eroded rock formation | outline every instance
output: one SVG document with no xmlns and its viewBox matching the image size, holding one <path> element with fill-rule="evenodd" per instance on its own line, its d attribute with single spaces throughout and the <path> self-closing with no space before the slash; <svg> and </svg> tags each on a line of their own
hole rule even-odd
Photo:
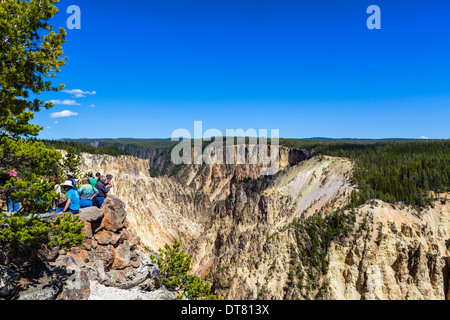
<svg viewBox="0 0 450 320">
<path fill-rule="evenodd" d="M 446 264 L 449 254 L 450 218 L 450 212 L 448 204 L 443 204 L 439 201 L 435 202 L 434 207 L 426 210 L 419 215 L 415 211 L 400 205 L 394 206 L 381 201 L 374 201 L 373 203 L 362 208 L 361 212 L 370 217 L 366 226 L 367 232 L 365 236 L 356 237 L 346 245 L 334 244 L 330 250 L 330 269 L 327 275 L 330 282 L 330 293 L 329 298 L 338 299 L 395 300 L 444 300 L 448 294 L 448 276 L 449 270 Z"/>
<path fill-rule="evenodd" d="M 347 159 L 318 156 L 312 157 L 307 152 L 285 148 L 281 150 L 280 171 L 274 176 L 261 176 L 257 165 L 192 165 L 168 168 L 167 162 L 159 161 L 161 167 L 151 168 L 167 174 L 151 178 L 149 161 L 127 156 L 118 157 L 83 155 L 84 170 L 114 174 L 114 187 L 111 192 L 127 203 L 129 228 L 137 237 L 142 246 L 153 251 L 178 238 L 192 257 L 193 272 L 212 283 L 215 294 L 224 299 L 305 299 L 305 289 L 291 288 L 292 252 L 299 249 L 298 237 L 291 226 L 293 221 L 323 214 L 345 204 L 354 186 L 351 181 L 352 163 Z M 448 250 L 450 236 L 449 205 L 436 201 L 434 208 L 430 208 L 419 214 L 410 209 L 390 205 L 378 201 L 359 210 L 352 235 L 342 242 L 331 242 L 327 256 L 329 268 L 321 277 L 320 284 L 327 284 L 327 289 L 320 296 L 310 291 L 308 298 L 337 299 L 444 299 L 449 287 Z M 299 263 L 299 270 L 307 268 Z"/>
</svg>

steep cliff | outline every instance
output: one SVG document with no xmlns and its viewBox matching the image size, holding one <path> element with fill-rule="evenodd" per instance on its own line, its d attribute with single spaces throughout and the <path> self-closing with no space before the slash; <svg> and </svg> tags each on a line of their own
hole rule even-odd
<svg viewBox="0 0 450 320">
<path fill-rule="evenodd" d="M 113 146 L 129 154 L 141 159 L 148 160 L 151 165 L 155 165 L 157 161 L 165 154 L 169 153 L 171 147 L 177 143 L 169 140 L 149 139 L 140 140 L 132 139 L 106 139 L 98 140 L 80 139 L 79 142 L 88 144 L 95 147 Z"/>
<path fill-rule="evenodd" d="M 381 201 L 374 201 L 371 205 L 367 205 L 360 210 L 369 218 L 364 236 L 356 237 L 347 244 L 333 244 L 330 250 L 330 269 L 327 276 L 330 282 L 330 293 L 329 298 L 338 299 L 355 299 L 424 300 L 428 299 L 435 300 L 445 299 L 449 289 L 450 223 L 450 208 L 448 203 L 444 204 L 440 201 L 436 201 L 433 208 L 428 209 L 418 215 L 415 211 L 400 205 L 395 206 Z"/>
<path fill-rule="evenodd" d="M 448 288 L 448 248 L 450 236 L 449 205 L 437 201 L 434 206 L 419 215 L 412 210 L 380 202 L 361 208 L 355 213 L 355 221 L 349 224 L 350 233 L 327 240 L 325 269 L 316 272 L 317 267 L 306 260 L 309 246 L 323 242 L 327 235 L 305 234 L 309 229 L 299 225 L 299 221 L 309 221 L 345 204 L 354 187 L 351 180 L 352 163 L 345 159 L 311 155 L 300 150 L 284 148 L 281 152 L 280 171 L 274 176 L 260 176 L 258 166 L 244 165 L 194 165 L 171 168 L 172 176 L 150 177 L 150 161 L 127 156 L 118 157 L 83 155 L 84 170 L 114 174 L 112 193 L 123 199 L 127 206 L 129 226 L 143 247 L 153 251 L 178 238 L 192 256 L 194 272 L 210 281 L 217 296 L 226 299 L 303 299 L 310 298 L 343 299 L 444 299 Z M 161 168 L 168 168 L 162 161 Z"/>
</svg>

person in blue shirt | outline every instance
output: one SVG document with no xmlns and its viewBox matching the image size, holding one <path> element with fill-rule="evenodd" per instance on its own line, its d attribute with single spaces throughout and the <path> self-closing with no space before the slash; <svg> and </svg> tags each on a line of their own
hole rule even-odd
<svg viewBox="0 0 450 320">
<path fill-rule="evenodd" d="M 69 212 L 73 214 L 78 214 L 80 209 L 80 197 L 78 192 L 73 186 L 73 185 L 72 181 L 68 180 L 61 185 L 61 186 L 67 193 L 67 200 L 64 209 L 60 208 L 57 212 L 57 213 L 64 212 Z"/>
</svg>

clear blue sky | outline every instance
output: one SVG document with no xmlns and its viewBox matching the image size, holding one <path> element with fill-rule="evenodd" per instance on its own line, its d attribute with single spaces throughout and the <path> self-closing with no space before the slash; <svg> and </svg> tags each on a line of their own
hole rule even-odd
<svg viewBox="0 0 450 320">
<path fill-rule="evenodd" d="M 41 134 L 41 138 L 168 138 L 175 129 L 185 128 L 193 132 L 194 121 L 202 120 L 204 129 L 279 129 L 281 138 L 317 137 L 383 138 L 388 137 L 411 138 L 450 138 L 450 0 L 409 1 L 381 0 L 335 1 L 311 0 L 299 1 L 195 0 L 61 1 L 58 5 L 60 11 L 54 21 L 55 26 L 65 26 L 68 16 L 66 10 L 69 5 L 78 5 L 81 9 L 81 30 L 69 30 L 64 50 L 69 59 L 55 81 L 65 84 L 68 91 L 77 89 L 91 93 L 81 97 L 65 92 L 44 94 L 43 100 L 74 100 L 36 114 L 36 122 L 47 128 Z M 368 30 L 366 8 L 373 3 L 381 8 L 381 30 Z M 53 117 L 66 114 L 71 117 Z"/>
</svg>

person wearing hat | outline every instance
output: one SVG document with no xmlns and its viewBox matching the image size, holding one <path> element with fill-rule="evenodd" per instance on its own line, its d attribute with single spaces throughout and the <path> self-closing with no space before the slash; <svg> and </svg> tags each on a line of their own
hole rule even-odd
<svg viewBox="0 0 450 320">
<path fill-rule="evenodd" d="M 67 200 L 64 209 L 60 208 L 57 212 L 57 213 L 64 212 L 70 212 L 73 214 L 78 214 L 80 209 L 80 197 L 78 192 L 73 186 L 73 185 L 72 181 L 68 180 L 61 185 L 61 186 L 67 193 Z"/>
<path fill-rule="evenodd" d="M 67 175 L 68 182 L 69 181 L 71 181 L 76 191 L 77 189 L 76 184 L 76 180 L 74 179 L 73 174 L 72 172 L 68 172 Z"/>
</svg>

